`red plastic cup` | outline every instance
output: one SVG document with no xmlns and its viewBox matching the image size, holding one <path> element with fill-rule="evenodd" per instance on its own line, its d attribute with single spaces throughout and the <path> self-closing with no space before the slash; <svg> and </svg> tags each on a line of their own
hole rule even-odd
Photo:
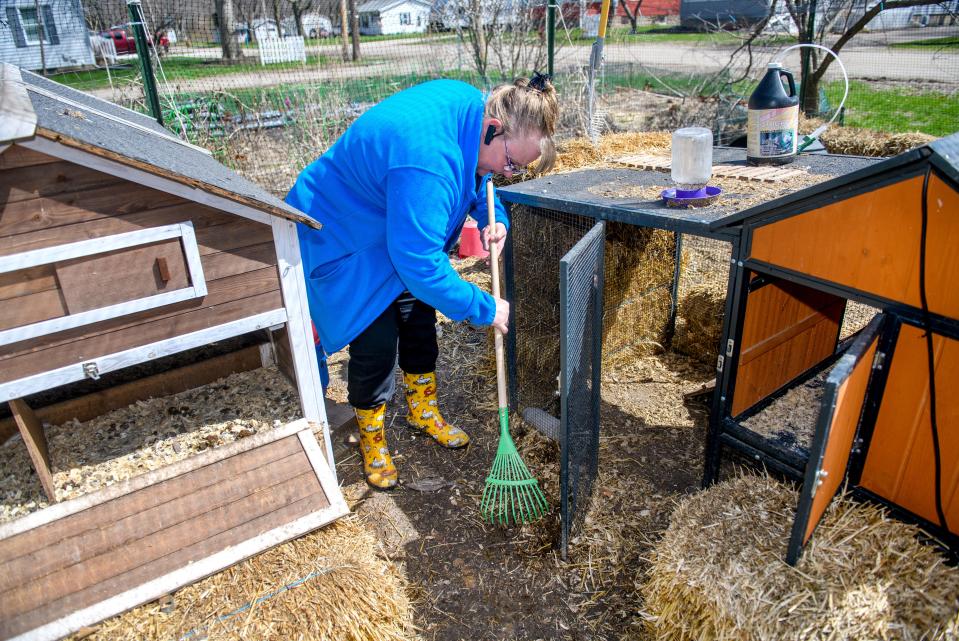
<svg viewBox="0 0 959 641">
<path fill-rule="evenodd" d="M 478 257 L 485 258 L 489 256 L 489 252 L 483 249 L 480 235 L 476 221 L 472 219 L 468 218 L 463 227 L 461 234 L 458 253 L 461 258 L 474 257 Z"/>
</svg>

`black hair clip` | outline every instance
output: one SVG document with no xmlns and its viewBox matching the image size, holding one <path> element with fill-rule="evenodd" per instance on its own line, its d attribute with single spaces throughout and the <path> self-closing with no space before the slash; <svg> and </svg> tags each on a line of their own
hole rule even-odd
<svg viewBox="0 0 959 641">
<path fill-rule="evenodd" d="M 550 75 L 534 71 L 533 75 L 529 82 L 528 88 L 542 92 L 546 90 L 547 84 L 550 80 Z"/>
</svg>

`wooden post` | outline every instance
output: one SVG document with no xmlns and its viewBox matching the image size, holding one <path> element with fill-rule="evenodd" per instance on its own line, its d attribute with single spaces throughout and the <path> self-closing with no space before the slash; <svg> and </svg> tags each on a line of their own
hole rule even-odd
<svg viewBox="0 0 959 641">
<path fill-rule="evenodd" d="M 321 425 L 326 454 L 331 470 L 334 470 L 332 446 L 322 387 L 316 355 L 308 306 L 303 265 L 301 261 L 296 225 L 290 221 L 277 218 L 272 222 L 284 304 L 288 311 L 287 334 L 302 411 L 307 420 Z"/>
<path fill-rule="evenodd" d="M 57 502 L 54 484 L 50 468 L 47 444 L 41 423 L 29 406 L 21 399 L 11 399 L 9 404 L 18 427 L 44 491 L 52 503 Z"/>
</svg>

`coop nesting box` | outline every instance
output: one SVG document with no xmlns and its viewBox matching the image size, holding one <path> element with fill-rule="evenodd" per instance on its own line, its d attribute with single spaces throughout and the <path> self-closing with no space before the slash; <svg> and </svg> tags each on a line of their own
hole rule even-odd
<svg viewBox="0 0 959 641">
<path fill-rule="evenodd" d="M 318 224 L 217 163 L 206 151 L 177 139 L 151 119 L 4 64 L 0 70 L 0 393 L 0 402 L 9 402 L 44 489 L 56 501 L 42 427 L 23 396 L 249 332 L 282 327 L 295 372 L 303 419 L 70 501 L 60 503 L 0 527 L 0 637 L 54 638 L 153 598 L 330 521 L 347 512 L 332 470 L 332 453 L 306 302 L 295 223 Z"/>
<path fill-rule="evenodd" d="M 718 364 L 719 383 L 711 419 L 705 482 L 715 481 L 724 448 L 731 448 L 804 482 L 787 558 L 795 563 L 835 493 L 846 480 L 861 495 L 882 501 L 902 516 L 919 522 L 956 550 L 959 530 L 959 399 L 953 388 L 959 377 L 959 155 L 959 133 L 742 213 L 731 222 L 742 226 L 735 272 L 730 282 L 722 348 Z M 750 430 L 747 421 L 818 372 L 826 375 L 813 439 L 799 453 L 782 440 Z M 871 322 L 848 341 L 838 340 L 847 301 L 858 301 L 879 311 Z"/>
</svg>

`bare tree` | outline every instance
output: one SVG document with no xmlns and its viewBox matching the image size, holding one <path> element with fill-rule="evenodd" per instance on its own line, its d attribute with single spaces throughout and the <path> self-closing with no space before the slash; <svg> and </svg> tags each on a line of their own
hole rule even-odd
<svg viewBox="0 0 959 641">
<path fill-rule="evenodd" d="M 233 35 L 235 27 L 234 14 L 234 9 L 232 0 L 214 0 L 216 12 L 218 17 L 218 25 L 222 54 L 222 59 L 226 62 L 238 61 L 240 57 L 240 48 Z"/>
<path fill-rule="evenodd" d="M 282 37 L 282 23 L 281 0 L 271 0 L 271 6 L 273 17 L 277 31 L 277 37 Z"/>
<path fill-rule="evenodd" d="M 632 3 L 628 0 L 623 0 L 621 5 L 625 14 L 631 25 L 630 34 L 637 34 L 637 22 L 643 0 L 637 0 Z M 634 5 L 630 8 L 630 4 Z"/>
<path fill-rule="evenodd" d="M 356 61 L 360 59 L 360 45 L 359 22 L 359 15 L 356 9 L 356 0 L 348 0 L 350 13 L 350 26 L 352 49 L 352 60 Z"/>
<path fill-rule="evenodd" d="M 829 3 L 823 3 L 817 8 L 815 4 L 806 0 L 784 0 L 785 6 L 791 18 L 798 28 L 799 42 L 824 45 L 837 53 L 868 25 L 871 20 L 884 10 L 936 4 L 940 4 L 939 0 L 885 0 L 865 9 L 857 19 L 857 6 L 862 7 L 861 1 L 849 0 L 839 0 Z M 809 55 L 809 75 L 805 80 L 803 112 L 807 115 L 815 115 L 818 111 L 819 86 L 826 72 L 836 58 L 812 48 Z M 835 35 L 835 41 L 829 41 Z M 838 35 L 832 33 L 839 30 Z"/>
<path fill-rule="evenodd" d="M 296 31 L 296 35 L 307 37 L 302 21 L 304 13 L 308 12 L 313 6 L 315 0 L 290 0 L 290 4 L 293 14 Z"/>
<path fill-rule="evenodd" d="M 469 52 L 474 67 L 483 78 L 488 78 L 493 70 L 503 77 L 512 77 L 533 69 L 545 68 L 547 52 L 542 11 L 533 11 L 533 2 L 519 2 L 508 0 L 451 0 L 442 6 L 439 15 L 445 26 L 452 29 Z"/>
<path fill-rule="evenodd" d="M 341 29 L 342 57 L 343 61 L 349 61 L 350 57 L 348 34 L 348 11 L 347 0 L 340 0 L 340 25 Z"/>
</svg>

